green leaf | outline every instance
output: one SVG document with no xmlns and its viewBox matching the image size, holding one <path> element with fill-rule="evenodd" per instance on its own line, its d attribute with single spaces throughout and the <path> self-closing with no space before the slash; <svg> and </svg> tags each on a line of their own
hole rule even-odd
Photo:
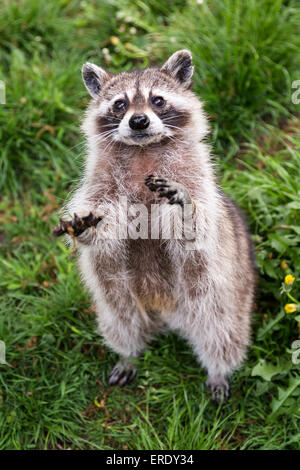
<svg viewBox="0 0 300 470">
<path fill-rule="evenodd" d="M 284 413 L 289 414 L 298 410 L 300 406 L 299 402 L 300 388 L 299 390 L 300 380 L 300 376 L 296 377 L 293 377 L 290 379 L 288 388 L 286 389 L 278 388 L 278 399 L 272 399 L 272 412 L 267 419 L 267 421 L 270 421 L 280 414 Z"/>
<path fill-rule="evenodd" d="M 283 254 L 287 249 L 289 245 L 289 244 L 285 238 L 276 234 L 273 233 L 268 235 L 268 238 L 270 242 L 271 247 L 277 251 L 278 253 Z"/>
<path fill-rule="evenodd" d="M 295 225 L 291 225 L 291 229 L 295 231 L 299 236 L 300 234 L 300 227 Z"/>
<path fill-rule="evenodd" d="M 254 376 L 258 376 L 262 377 L 265 381 L 271 381 L 272 377 L 275 375 L 285 372 L 285 370 L 282 365 L 278 364 L 279 365 L 274 365 L 270 363 L 267 363 L 264 359 L 260 359 L 259 361 L 253 369 L 251 375 Z"/>
<path fill-rule="evenodd" d="M 276 326 L 286 315 L 282 310 L 277 316 L 266 323 L 266 324 L 259 328 L 257 336 L 257 339 L 260 340 Z"/>
<path fill-rule="evenodd" d="M 286 203 L 286 208 L 292 209 L 296 209 L 299 210 L 300 208 L 300 202 L 296 201 L 292 201 L 294 202 L 291 202 L 287 204 Z"/>
<path fill-rule="evenodd" d="M 258 380 L 256 386 L 256 387 L 255 395 L 258 397 L 262 395 L 263 395 L 269 391 L 269 388 L 273 386 L 273 384 L 269 382 L 264 381 L 264 382 Z"/>
<path fill-rule="evenodd" d="M 263 266 L 263 268 L 266 274 L 270 277 L 274 279 L 277 279 L 278 277 L 278 275 L 275 269 L 276 264 L 275 264 L 274 260 L 265 260 Z"/>
</svg>

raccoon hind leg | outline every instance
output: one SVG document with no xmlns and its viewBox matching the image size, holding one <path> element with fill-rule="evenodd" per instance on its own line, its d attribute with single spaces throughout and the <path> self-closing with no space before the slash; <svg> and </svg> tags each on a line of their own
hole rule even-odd
<svg viewBox="0 0 300 470">
<path fill-rule="evenodd" d="M 135 366 L 134 361 L 130 358 L 124 359 L 126 360 L 121 360 L 116 364 L 112 370 L 108 380 L 108 384 L 112 386 L 112 385 L 116 385 L 123 386 L 132 382 L 135 377 L 137 373 L 137 369 Z"/>
<path fill-rule="evenodd" d="M 230 388 L 228 380 L 226 376 L 227 375 L 209 375 L 207 380 L 206 383 L 206 387 L 210 390 L 213 401 L 219 402 L 223 402 L 225 400 L 229 398 L 230 392 Z"/>
<path fill-rule="evenodd" d="M 246 311 L 240 321 L 221 309 L 218 311 L 213 311 L 207 316 L 207 309 L 202 316 L 202 321 L 191 331 L 189 331 L 188 338 L 200 362 L 207 371 L 208 375 L 206 385 L 211 392 L 213 400 L 219 402 L 226 400 L 229 396 L 229 384 L 228 379 L 232 372 L 240 366 L 246 355 L 247 347 L 249 343 L 250 329 L 250 319 Z"/>
</svg>

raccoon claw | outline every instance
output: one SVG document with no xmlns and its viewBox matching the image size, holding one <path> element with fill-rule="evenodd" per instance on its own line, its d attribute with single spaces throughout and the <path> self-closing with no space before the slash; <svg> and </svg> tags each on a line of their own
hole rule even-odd
<svg viewBox="0 0 300 470">
<path fill-rule="evenodd" d="M 53 230 L 53 234 L 58 237 L 67 234 L 71 235 L 76 237 L 80 235 L 87 229 L 91 227 L 95 227 L 102 219 L 101 217 L 96 217 L 91 211 L 88 216 L 80 217 L 76 214 L 74 214 L 74 219 L 66 221 L 59 218 L 59 225 L 55 226 Z"/>
<path fill-rule="evenodd" d="M 153 175 L 148 175 L 145 179 L 145 184 L 152 192 L 159 191 L 159 192 L 169 187 L 170 186 L 167 180 L 163 178 L 158 178 Z"/>
<path fill-rule="evenodd" d="M 113 369 L 108 380 L 108 383 L 110 386 L 115 385 L 123 386 L 130 383 L 135 377 L 137 373 L 137 369 L 131 364 L 124 364 L 120 362 L 118 362 Z"/>
<path fill-rule="evenodd" d="M 153 192 L 157 192 L 159 197 L 161 198 L 165 197 L 169 200 L 169 204 L 179 204 L 182 206 L 187 203 L 190 203 L 191 201 L 188 193 L 183 186 L 178 183 L 172 182 L 164 178 L 159 178 L 152 175 L 148 175 L 145 179 L 145 185 Z"/>
<path fill-rule="evenodd" d="M 210 381 L 209 378 L 206 382 L 206 383 L 207 388 L 211 391 L 212 400 L 218 403 L 221 403 L 225 401 L 229 398 L 230 392 L 230 388 L 228 383 L 227 380 L 225 380 L 220 382 Z"/>
</svg>

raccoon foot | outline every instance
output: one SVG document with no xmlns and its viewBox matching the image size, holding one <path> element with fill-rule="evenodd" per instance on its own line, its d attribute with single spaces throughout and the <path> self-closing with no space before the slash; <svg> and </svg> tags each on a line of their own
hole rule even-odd
<svg viewBox="0 0 300 470">
<path fill-rule="evenodd" d="M 213 377 L 215 378 L 208 378 L 206 382 L 206 387 L 210 390 L 213 401 L 219 403 L 223 402 L 229 398 L 229 394 L 230 390 L 229 384 L 226 378 L 217 378 Z"/>
<path fill-rule="evenodd" d="M 130 383 L 135 377 L 137 373 L 137 370 L 131 362 L 123 362 L 119 361 L 114 367 L 109 377 L 108 382 L 109 385 L 118 385 L 122 387 L 123 386 Z"/>
<path fill-rule="evenodd" d="M 153 192 L 157 192 L 159 197 L 165 197 L 169 200 L 169 204 L 178 204 L 183 207 L 185 203 L 186 204 L 192 204 L 192 200 L 187 190 L 184 186 L 179 183 L 169 180 L 165 178 L 160 178 L 153 175 L 148 175 L 145 179 L 145 185 Z"/>
<path fill-rule="evenodd" d="M 67 234 L 73 237 L 77 237 L 81 235 L 84 231 L 91 227 L 95 227 L 103 219 L 100 217 L 96 217 L 91 211 L 88 215 L 80 217 L 76 214 L 74 214 L 74 219 L 66 221 L 59 218 L 59 225 L 55 226 L 53 230 L 53 234 L 58 237 Z"/>
</svg>

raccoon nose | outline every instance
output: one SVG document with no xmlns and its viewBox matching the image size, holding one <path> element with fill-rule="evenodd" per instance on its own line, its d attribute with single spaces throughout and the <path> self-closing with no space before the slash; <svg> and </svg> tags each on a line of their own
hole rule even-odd
<svg viewBox="0 0 300 470">
<path fill-rule="evenodd" d="M 149 118 L 144 114 L 139 115 L 135 114 L 130 118 L 129 123 L 130 128 L 136 130 L 141 130 L 145 129 L 149 126 L 150 122 Z"/>
</svg>

